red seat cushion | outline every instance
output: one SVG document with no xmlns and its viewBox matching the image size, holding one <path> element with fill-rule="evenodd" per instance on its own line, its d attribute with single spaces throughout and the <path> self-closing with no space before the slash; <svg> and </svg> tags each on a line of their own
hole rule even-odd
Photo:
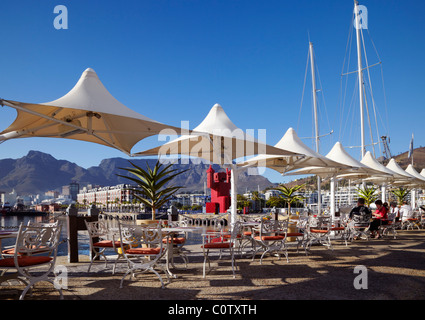
<svg viewBox="0 0 425 320">
<path fill-rule="evenodd" d="M 232 238 L 231 237 L 231 235 L 230 234 L 227 234 L 223 235 L 223 238 L 228 239 Z M 236 238 L 239 239 L 243 236 L 241 234 L 237 234 Z"/>
<path fill-rule="evenodd" d="M 342 231 L 346 229 L 343 227 L 334 227 L 330 229 L 333 231 Z"/>
<path fill-rule="evenodd" d="M 135 255 L 141 254 L 142 255 L 156 255 L 160 253 L 160 248 L 132 248 L 125 251 L 126 254 Z M 161 249 L 164 250 L 164 249 L 165 248 Z"/>
<path fill-rule="evenodd" d="M 216 242 L 212 243 L 208 243 L 202 246 L 201 247 L 201 248 L 212 249 L 224 249 L 229 248 L 234 245 L 232 244 L 234 243 L 226 242 Z"/>
<path fill-rule="evenodd" d="M 9 248 L 11 249 L 6 249 L 2 251 L 3 254 L 8 255 L 14 255 L 15 253 L 15 248 Z M 45 247 L 40 247 L 40 250 L 34 251 L 33 250 L 32 254 L 42 253 L 47 251 L 46 250 L 46 247 L 44 246 Z M 45 248 L 44 250 L 43 248 L 44 248 Z M 20 252 L 19 254 L 21 254 Z M 34 250 L 34 247 L 33 248 Z"/>
<path fill-rule="evenodd" d="M 93 244 L 94 247 L 111 248 L 113 247 L 113 242 L 108 240 L 102 240 L 104 241 L 100 241 Z M 119 241 L 115 241 L 115 247 L 120 247 L 120 243 Z"/>
<path fill-rule="evenodd" d="M 255 238 L 256 240 L 260 240 L 260 239 L 264 241 L 273 241 L 282 240 L 286 238 L 284 236 L 280 236 L 278 235 L 276 236 L 261 236 L 263 237 L 257 236 Z"/>
<path fill-rule="evenodd" d="M 174 245 L 175 244 L 184 244 L 186 240 L 184 237 L 180 237 L 182 238 L 173 238 L 172 240 Z M 167 243 L 167 239 L 163 239 L 163 243 Z M 168 239 L 168 242 L 171 243 L 171 239 Z"/>
<path fill-rule="evenodd" d="M 325 234 L 328 233 L 328 230 L 316 229 L 310 229 L 310 232 L 315 233 L 321 233 Z"/>
<path fill-rule="evenodd" d="M 51 257 L 41 256 L 20 256 L 16 259 L 18 260 L 18 265 L 21 267 L 25 267 L 30 266 L 37 265 L 50 262 L 52 259 Z M 15 265 L 14 258 L 7 258 L 5 259 L 1 259 L 0 262 L 0 267 L 15 267 Z"/>
</svg>

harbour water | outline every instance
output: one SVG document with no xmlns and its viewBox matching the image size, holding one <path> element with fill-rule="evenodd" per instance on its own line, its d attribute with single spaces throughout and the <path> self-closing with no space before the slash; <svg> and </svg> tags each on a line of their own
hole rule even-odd
<svg viewBox="0 0 425 320">
<path fill-rule="evenodd" d="M 0 216 L 0 222 L 1 230 L 9 230 L 17 231 L 21 223 L 26 224 L 30 221 L 42 223 L 43 222 L 48 222 L 53 217 L 49 215 L 41 216 L 15 215 L 7 215 L 3 216 Z M 81 231 L 78 234 L 79 254 L 84 255 L 89 255 L 89 240 L 87 232 Z M 65 216 L 59 216 L 58 219 L 62 222 L 61 241 L 68 238 L 67 231 L 67 221 Z M 64 256 L 68 254 L 68 250 L 67 243 L 66 242 L 59 244 L 58 251 L 58 256 Z M 16 238 L 11 238 L 7 239 L 3 239 L 1 245 L 2 245 L 2 249 L 13 246 L 15 243 Z"/>
<path fill-rule="evenodd" d="M 29 221 L 42 223 L 43 222 L 49 222 L 54 217 L 50 215 L 40 216 L 16 215 L 0 215 L 0 230 L 9 230 L 17 231 L 21 224 L 27 224 Z M 78 249 L 79 255 L 89 255 L 90 247 L 87 231 L 78 231 Z M 198 244 L 202 242 L 201 234 L 204 232 L 197 233 L 187 233 L 187 240 L 186 244 Z M 67 229 L 67 221 L 66 216 L 59 215 L 58 218 L 62 224 L 61 241 L 68 238 Z M 59 256 L 64 256 L 68 255 L 68 246 L 66 242 L 59 244 L 58 253 Z M 1 245 L 2 249 L 12 247 L 15 243 L 15 238 L 10 238 L 8 239 L 3 239 Z"/>
</svg>

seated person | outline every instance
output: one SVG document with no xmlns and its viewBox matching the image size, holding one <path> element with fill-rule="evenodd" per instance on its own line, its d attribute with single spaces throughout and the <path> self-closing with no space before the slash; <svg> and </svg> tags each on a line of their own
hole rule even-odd
<svg viewBox="0 0 425 320">
<path fill-rule="evenodd" d="M 368 207 L 365 206 L 365 201 L 363 198 L 359 198 L 357 202 L 357 206 L 351 210 L 351 211 L 349 215 L 349 219 L 353 221 L 355 226 L 360 227 L 362 226 L 367 227 L 369 224 L 372 215 L 371 212 Z"/>
<path fill-rule="evenodd" d="M 376 238 L 376 239 L 380 237 L 379 228 L 380 225 L 383 225 L 388 224 L 387 218 L 388 218 L 387 214 L 387 210 L 385 206 L 383 204 L 381 200 L 376 200 L 375 203 L 377 207 L 377 210 L 373 213 L 374 217 L 374 219 L 371 224 L 370 226 L 370 230 L 372 233 L 372 237 Z M 376 236 L 375 234 L 376 231 Z"/>
<path fill-rule="evenodd" d="M 398 207 L 396 202 L 391 202 L 390 208 L 388 216 L 389 216 L 389 220 L 394 220 L 395 217 L 395 222 L 398 222 L 400 219 L 400 214 L 399 207 Z"/>
<path fill-rule="evenodd" d="M 412 218 L 413 216 L 413 211 L 411 207 L 408 203 L 407 201 L 403 201 L 403 205 L 400 208 L 400 216 L 403 222 L 407 220 Z"/>
</svg>

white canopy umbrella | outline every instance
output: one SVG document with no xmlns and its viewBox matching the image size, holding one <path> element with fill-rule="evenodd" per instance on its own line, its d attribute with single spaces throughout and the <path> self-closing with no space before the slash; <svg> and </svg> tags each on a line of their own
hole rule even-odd
<svg viewBox="0 0 425 320">
<path fill-rule="evenodd" d="M 232 170 L 231 179 L 231 225 L 236 221 L 236 175 L 237 168 L 233 161 L 235 159 L 258 154 L 276 154 L 282 156 L 291 156 L 298 155 L 293 152 L 270 146 L 245 133 L 232 122 L 219 104 L 215 104 L 201 123 L 193 130 L 191 134 L 184 135 L 161 146 L 141 152 L 135 153 L 136 156 L 151 155 L 155 155 L 165 162 L 170 155 L 185 155 L 204 159 L 212 163 L 230 166 Z"/>
<path fill-rule="evenodd" d="M 420 172 L 421 176 L 425 177 L 425 169 L 422 169 L 421 174 Z"/>
<path fill-rule="evenodd" d="M 238 165 L 244 167 L 249 166 L 266 167 L 277 171 L 281 173 L 297 169 L 311 166 L 324 167 L 349 168 L 349 166 L 334 161 L 316 152 L 304 144 L 298 136 L 293 128 L 289 128 L 285 134 L 275 146 L 277 148 L 294 152 L 301 156 L 282 156 L 270 154 L 266 155 L 262 154 L 245 161 L 238 163 Z"/>
<path fill-rule="evenodd" d="M 398 181 L 402 181 L 404 177 L 389 169 L 385 166 L 376 160 L 372 155 L 369 150 L 365 155 L 361 161 L 361 163 L 382 173 L 377 174 L 361 173 L 340 175 L 339 177 L 349 179 L 361 179 L 364 181 L 370 181 L 378 183 L 381 183 L 382 195 L 382 201 L 385 202 L 386 200 L 386 189 L 387 183 L 393 183 L 397 180 Z"/>
<path fill-rule="evenodd" d="M 379 174 L 378 170 L 371 168 L 358 161 L 349 155 L 345 150 L 340 142 L 337 142 L 331 150 L 325 157 L 328 158 L 339 163 L 346 165 L 346 168 L 332 167 L 309 167 L 293 171 L 287 175 L 305 175 L 314 174 L 319 176 L 323 178 L 331 178 L 331 202 L 330 207 L 331 215 L 334 216 L 335 214 L 335 177 L 342 174 L 360 174 Z"/>
<path fill-rule="evenodd" d="M 425 176 L 423 176 L 417 172 L 411 164 L 409 164 L 405 171 L 409 174 L 415 177 L 418 180 L 414 180 L 419 184 L 417 185 L 424 186 L 425 184 Z"/>
<path fill-rule="evenodd" d="M 245 167 L 249 166 L 266 167 L 275 170 L 282 174 L 292 170 L 311 166 L 320 167 L 345 168 L 350 168 L 350 167 L 332 160 L 322 155 L 305 145 L 298 136 L 293 128 L 289 128 L 285 134 L 275 146 L 275 147 L 298 153 L 303 156 L 289 156 L 267 155 L 259 155 L 248 160 L 240 163 L 237 165 Z M 318 183 L 318 210 L 321 211 L 321 196 L 320 183 Z"/>
<path fill-rule="evenodd" d="M 400 181 L 397 183 L 397 180 L 394 184 L 406 184 L 411 185 L 416 183 L 416 180 L 417 178 L 409 173 L 408 173 L 400 167 L 396 161 L 392 158 L 389 162 L 386 167 L 403 177 L 402 181 Z"/>
<path fill-rule="evenodd" d="M 418 173 L 411 164 L 409 164 L 405 171 L 416 178 L 415 183 L 415 187 L 424 187 L 425 185 L 425 177 Z M 416 206 L 416 190 L 414 187 L 411 191 L 411 199 L 412 207 L 415 208 Z"/>
<path fill-rule="evenodd" d="M 371 175 L 371 173 L 361 172 L 340 175 L 337 177 L 343 178 L 356 179 L 363 179 L 367 178 L 372 180 L 377 179 L 380 181 L 392 181 L 396 177 L 403 178 L 393 171 L 389 169 L 377 161 L 372 155 L 370 151 L 368 151 L 360 162 L 370 168 L 377 170 L 379 173 Z"/>
<path fill-rule="evenodd" d="M 117 100 L 109 93 L 93 70 L 89 68 L 84 71 L 76 85 L 64 96 L 54 101 L 38 104 L 21 102 L 9 100 L 0 100 L 0 104 L 15 108 L 18 114 L 14 122 L 0 134 L 0 141 L 16 138 L 41 137 L 65 138 L 92 142 L 115 148 L 129 155 L 133 146 L 142 139 L 158 134 L 163 130 L 170 128 L 180 133 L 180 129 L 157 122 L 128 108 Z"/>
<path fill-rule="evenodd" d="M 329 178 L 344 174 L 362 174 L 366 175 L 379 174 L 381 173 L 377 170 L 369 167 L 365 165 L 359 161 L 350 156 L 345 150 L 340 142 L 337 142 L 331 150 L 325 157 L 343 165 L 346 167 L 320 167 L 316 166 L 308 167 L 301 169 L 293 171 L 285 175 L 306 175 L 313 174 L 318 175 L 323 178 Z"/>
</svg>

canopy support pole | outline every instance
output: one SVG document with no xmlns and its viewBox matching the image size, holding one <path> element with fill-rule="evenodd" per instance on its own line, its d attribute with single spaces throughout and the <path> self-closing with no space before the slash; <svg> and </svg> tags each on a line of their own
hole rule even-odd
<svg viewBox="0 0 425 320">
<path fill-rule="evenodd" d="M 330 199 L 330 213 L 333 220 L 335 217 L 335 177 L 332 177 L 330 180 L 330 194 L 331 192 Z"/>
</svg>

